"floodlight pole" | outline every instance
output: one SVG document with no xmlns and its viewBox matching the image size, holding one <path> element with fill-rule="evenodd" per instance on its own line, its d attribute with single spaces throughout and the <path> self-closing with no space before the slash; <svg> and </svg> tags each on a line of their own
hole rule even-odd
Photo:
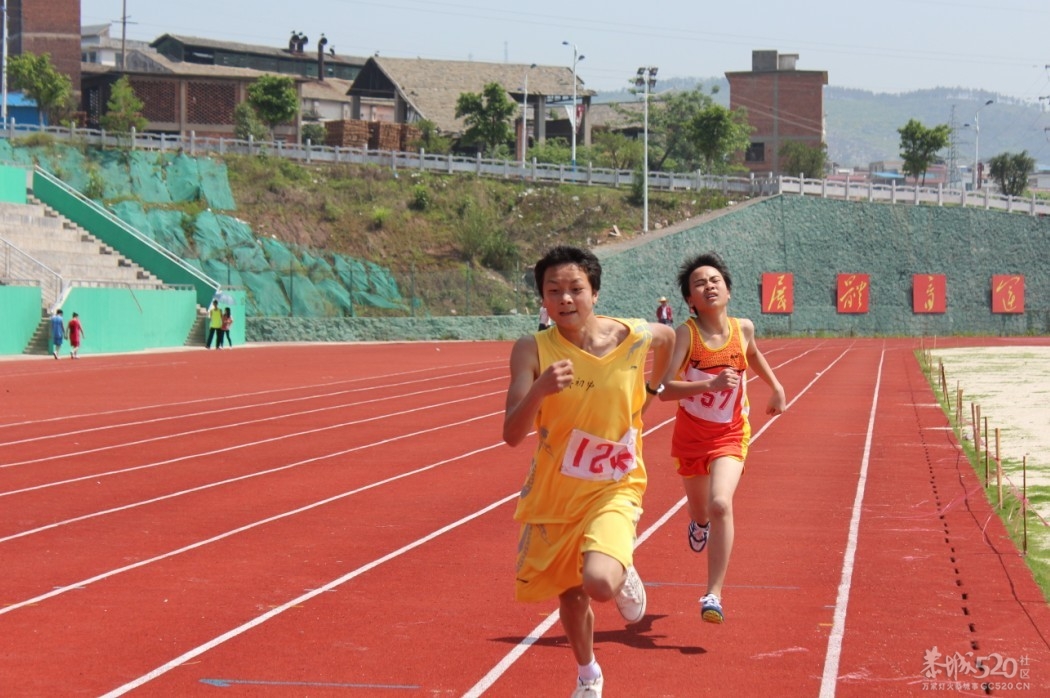
<svg viewBox="0 0 1050 698">
<path fill-rule="evenodd" d="M 521 165 L 524 170 L 526 163 L 526 154 L 528 141 L 527 126 L 528 121 L 527 117 L 528 107 L 528 84 L 529 70 L 536 68 L 537 64 L 533 63 L 525 73 L 524 78 L 524 94 L 522 114 L 522 133 L 521 156 Z"/>
<path fill-rule="evenodd" d="M 571 161 L 573 172 L 576 168 L 576 145 L 577 137 L 576 133 L 577 125 L 577 63 L 586 57 L 579 54 L 577 46 L 569 41 L 563 41 L 562 44 L 568 46 L 572 46 L 573 51 L 572 74 L 572 111 L 570 120 L 571 130 Z"/>
<path fill-rule="evenodd" d="M 649 95 L 656 82 L 657 66 L 639 67 L 634 82 L 635 86 L 643 89 L 644 102 L 643 109 L 643 232 L 649 232 L 649 218 L 648 195 L 649 182 L 648 155 L 648 133 Z"/>
<path fill-rule="evenodd" d="M 6 130 L 8 117 L 8 94 L 7 75 L 8 53 L 8 17 L 6 0 L 3 0 L 2 5 L 3 22 L 2 35 L 2 78 L 0 78 L 0 92 L 2 92 L 2 106 L 0 106 L 0 121 Z"/>
<path fill-rule="evenodd" d="M 979 125 L 978 116 L 980 111 L 984 108 L 994 103 L 994 100 L 989 99 L 980 107 L 976 111 L 974 117 L 975 145 L 975 161 L 973 175 L 973 188 L 976 192 L 980 187 L 980 183 L 979 169 L 980 165 L 979 152 Z"/>
</svg>

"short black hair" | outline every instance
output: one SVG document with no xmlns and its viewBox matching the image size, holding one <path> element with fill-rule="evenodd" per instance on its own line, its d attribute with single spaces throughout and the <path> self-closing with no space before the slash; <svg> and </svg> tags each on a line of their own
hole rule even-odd
<svg viewBox="0 0 1050 698">
<path fill-rule="evenodd" d="M 534 268 L 534 275 L 538 296 L 543 297 L 543 284 L 546 271 L 552 267 L 570 264 L 576 264 L 586 273 L 592 289 L 596 293 L 600 290 L 602 269 L 601 264 L 597 257 L 588 250 L 570 246 L 557 246 L 549 250 L 536 264 Z"/>
<path fill-rule="evenodd" d="M 688 301 L 690 293 L 690 276 L 697 269 L 704 266 L 708 266 L 716 269 L 724 280 L 727 290 L 732 291 L 732 278 L 724 261 L 716 252 L 708 252 L 696 256 L 681 265 L 677 279 L 683 299 Z"/>
</svg>

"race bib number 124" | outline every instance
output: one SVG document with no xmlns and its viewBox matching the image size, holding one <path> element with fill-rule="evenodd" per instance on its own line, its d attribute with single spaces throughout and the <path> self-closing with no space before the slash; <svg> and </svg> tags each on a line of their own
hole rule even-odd
<svg viewBox="0 0 1050 698">
<path fill-rule="evenodd" d="M 618 480 L 625 474 L 637 467 L 636 452 L 636 430 L 632 429 L 619 441 L 611 441 L 574 428 L 561 467 L 561 473 L 571 477 L 588 480 Z"/>
</svg>

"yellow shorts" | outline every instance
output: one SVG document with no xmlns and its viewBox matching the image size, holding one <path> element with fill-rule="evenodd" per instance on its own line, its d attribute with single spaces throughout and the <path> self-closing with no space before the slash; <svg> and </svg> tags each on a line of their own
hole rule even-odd
<svg viewBox="0 0 1050 698">
<path fill-rule="evenodd" d="M 637 525 L 643 509 L 631 499 L 619 496 L 605 503 L 579 522 L 547 524 L 522 523 L 520 532 L 516 570 L 516 598 L 520 601 L 544 601 L 558 596 L 564 592 L 582 584 L 582 565 L 584 553 L 601 552 L 617 560 L 626 568 L 632 564 Z"/>
</svg>

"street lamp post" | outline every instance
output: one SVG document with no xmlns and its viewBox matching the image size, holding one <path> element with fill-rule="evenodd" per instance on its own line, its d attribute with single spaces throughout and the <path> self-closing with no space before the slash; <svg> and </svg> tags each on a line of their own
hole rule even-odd
<svg viewBox="0 0 1050 698">
<path fill-rule="evenodd" d="M 973 187 L 974 191 L 979 189 L 981 183 L 979 173 L 980 162 L 979 155 L 979 125 L 978 116 L 980 111 L 984 108 L 994 103 L 994 100 L 989 99 L 980 107 L 976 111 L 974 117 L 975 147 L 975 161 L 973 175 Z"/>
<path fill-rule="evenodd" d="M 566 46 L 572 46 L 573 51 L 572 74 L 572 100 L 571 127 L 572 131 L 571 138 L 571 162 L 574 172 L 576 168 L 576 142 L 577 138 L 576 134 L 577 124 L 577 64 L 586 57 L 579 54 L 577 46 L 569 41 L 563 41 L 562 44 Z"/>
<path fill-rule="evenodd" d="M 526 154 L 528 142 L 527 124 L 528 124 L 527 114 L 528 110 L 528 84 L 529 70 L 536 68 L 537 64 L 533 63 L 525 73 L 524 78 L 524 94 L 521 124 L 522 122 L 521 165 L 523 169 L 526 165 Z"/>
<path fill-rule="evenodd" d="M 648 113 L 649 95 L 656 82 L 657 67 L 653 66 L 639 68 L 634 82 L 635 86 L 643 89 L 644 102 L 643 107 L 643 232 L 649 232 L 648 189 L 649 182 L 648 171 Z"/>
</svg>

